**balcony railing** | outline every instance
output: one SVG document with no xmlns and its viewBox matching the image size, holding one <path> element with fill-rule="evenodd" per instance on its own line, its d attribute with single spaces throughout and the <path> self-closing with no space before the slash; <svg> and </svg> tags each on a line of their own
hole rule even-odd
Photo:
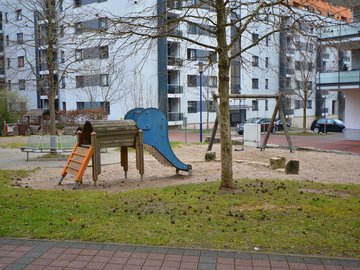
<svg viewBox="0 0 360 270">
<path fill-rule="evenodd" d="M 171 94 L 183 94 L 183 86 L 171 84 L 168 84 L 168 93 Z"/>
<path fill-rule="evenodd" d="M 291 74 L 291 75 L 295 74 L 295 69 L 293 68 L 286 68 L 286 74 Z"/>
<path fill-rule="evenodd" d="M 173 112 L 168 112 L 167 117 L 169 122 L 170 121 L 182 121 L 183 119 L 183 113 Z"/>
<path fill-rule="evenodd" d="M 342 70 L 325 70 L 324 72 L 320 72 L 318 80 L 319 84 L 334 85 L 344 84 L 345 85 L 355 85 L 360 86 L 360 71 L 358 67 L 343 67 Z"/>
<path fill-rule="evenodd" d="M 320 29 L 320 38 L 323 39 L 328 39 L 335 38 L 356 36 L 359 34 L 360 30 L 360 22 L 355 22 L 357 23 L 346 24 L 342 24 L 326 27 Z"/>
<path fill-rule="evenodd" d="M 183 4 L 183 1 L 169 0 L 167 0 L 167 7 L 173 9 L 178 9 L 182 8 Z"/>
<path fill-rule="evenodd" d="M 321 112 L 322 114 L 327 113 L 328 113 L 329 109 L 327 108 L 321 108 Z"/>
<path fill-rule="evenodd" d="M 168 32 L 169 35 L 173 35 L 177 37 L 182 37 L 183 35 L 183 31 L 182 31 L 178 29 L 169 29 Z"/>
<path fill-rule="evenodd" d="M 288 53 L 291 54 L 295 54 L 295 49 L 291 47 L 288 47 L 287 50 Z"/>
<path fill-rule="evenodd" d="M 171 66 L 182 66 L 183 64 L 183 59 L 171 56 L 168 56 L 168 65 Z"/>
<path fill-rule="evenodd" d="M 287 115 L 294 115 L 294 109 L 284 109 L 284 114 Z"/>
</svg>

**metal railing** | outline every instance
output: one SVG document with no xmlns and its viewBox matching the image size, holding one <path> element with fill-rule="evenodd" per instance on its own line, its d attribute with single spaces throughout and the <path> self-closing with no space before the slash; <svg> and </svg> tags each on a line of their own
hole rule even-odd
<svg viewBox="0 0 360 270">
<path fill-rule="evenodd" d="M 168 56 L 168 62 L 167 64 L 171 66 L 182 66 L 183 64 L 183 59 L 171 56 Z"/>
<path fill-rule="evenodd" d="M 168 93 L 171 94 L 183 94 L 183 86 L 171 84 L 168 84 L 167 89 L 168 87 Z"/>
<path fill-rule="evenodd" d="M 183 113 L 173 112 L 168 112 L 167 117 L 169 122 L 170 121 L 182 121 L 183 119 Z"/>
</svg>

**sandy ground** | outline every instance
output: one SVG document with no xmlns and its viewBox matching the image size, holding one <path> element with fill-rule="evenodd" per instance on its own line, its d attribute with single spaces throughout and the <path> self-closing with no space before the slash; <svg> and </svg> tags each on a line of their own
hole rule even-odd
<svg viewBox="0 0 360 270">
<path fill-rule="evenodd" d="M 287 150 L 276 148 L 267 148 L 265 152 L 253 147 L 245 146 L 243 151 L 236 151 L 235 149 L 241 150 L 241 146 L 234 146 L 233 157 L 233 171 L 235 179 L 246 178 L 271 179 L 290 179 L 309 180 L 319 182 L 344 183 L 353 183 L 360 184 L 360 155 L 330 153 L 307 151 L 298 151 L 291 153 Z M 107 164 L 103 164 L 102 171 L 96 186 L 92 183 L 91 168 L 87 169 L 80 190 L 101 190 L 114 192 L 149 187 L 158 187 L 171 186 L 189 183 L 199 183 L 218 180 L 221 174 L 220 151 L 220 145 L 213 145 L 218 160 L 210 162 L 203 161 L 207 145 L 182 145 L 174 149 L 175 154 L 186 164 L 191 164 L 193 169 L 191 177 L 185 171 L 177 175 L 174 168 L 166 167 L 161 164 L 149 154 L 145 154 L 145 172 L 143 182 L 135 166 L 135 159 L 133 151 L 129 155 L 129 166 L 128 179 L 124 179 L 124 174 L 119 162 L 119 152 L 114 149 L 102 154 L 102 161 L 107 159 Z M 65 178 L 61 186 L 57 185 L 62 169 L 56 168 L 41 168 L 32 173 L 27 178 L 14 180 L 16 186 L 27 186 L 37 189 L 72 189 L 74 179 L 70 174 Z M 297 159 L 300 163 L 300 175 L 288 175 L 282 170 L 273 170 L 268 167 L 270 157 L 283 156 L 286 160 Z"/>
</svg>

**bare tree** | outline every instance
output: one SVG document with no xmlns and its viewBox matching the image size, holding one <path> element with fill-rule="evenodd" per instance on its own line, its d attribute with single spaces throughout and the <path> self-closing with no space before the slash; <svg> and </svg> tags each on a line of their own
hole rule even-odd
<svg viewBox="0 0 360 270">
<path fill-rule="evenodd" d="M 139 107 L 145 108 L 153 106 L 155 101 L 153 95 L 152 97 L 151 85 L 148 83 L 144 82 L 144 79 L 141 74 L 138 70 L 134 70 L 133 73 L 132 79 L 128 84 L 129 91 L 127 93 L 128 97 L 126 101 L 126 103 L 127 109 Z"/>
<path fill-rule="evenodd" d="M 278 26 L 280 22 L 280 11 L 275 9 L 285 8 L 285 1 L 281 0 L 240 1 L 218 0 L 200 0 L 196 1 L 163 1 L 159 4 L 149 7 L 149 1 L 137 1 L 137 11 L 121 16 L 112 16 L 112 24 L 109 33 L 124 41 L 123 48 L 129 50 L 130 46 L 133 52 L 152 46 L 154 41 L 158 41 L 166 37 L 177 38 L 185 42 L 216 52 L 218 56 L 218 90 L 220 98 L 220 117 L 221 147 L 221 187 L 234 188 L 232 165 L 232 148 L 230 126 L 229 103 L 229 80 L 230 62 L 278 31 Z M 256 23 L 263 22 L 268 27 L 251 40 L 251 35 L 257 28 Z M 178 25 L 182 25 L 188 28 L 189 35 L 180 35 L 175 31 Z M 241 36 L 247 36 L 249 42 L 240 46 L 235 50 L 235 44 L 238 44 Z M 176 16 L 167 15 L 174 12 Z"/>
<path fill-rule="evenodd" d="M 89 83 L 85 86 L 79 89 L 82 89 L 76 93 L 80 100 L 84 100 L 84 97 L 90 103 L 90 107 L 94 110 L 95 102 L 100 102 L 103 104 L 103 108 L 106 112 L 110 105 L 121 102 L 127 97 L 129 93 L 129 89 L 128 85 L 125 81 L 125 76 L 126 76 L 124 67 L 119 64 L 121 63 L 115 63 L 114 58 L 112 61 L 105 63 L 105 64 L 95 60 L 91 61 L 91 60 L 84 64 L 81 69 L 82 73 L 91 78 L 93 83 Z M 107 75 L 102 78 L 99 74 Z"/>
</svg>

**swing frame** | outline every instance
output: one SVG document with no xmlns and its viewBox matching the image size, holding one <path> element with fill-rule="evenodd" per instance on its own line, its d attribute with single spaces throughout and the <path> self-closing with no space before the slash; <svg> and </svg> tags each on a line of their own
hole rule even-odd
<svg viewBox="0 0 360 270">
<path fill-rule="evenodd" d="M 269 99 L 274 98 L 276 101 L 276 105 L 273 112 L 270 124 L 266 132 L 266 135 L 260 146 L 260 151 L 264 151 L 267 145 L 267 143 L 274 125 L 275 119 L 278 112 L 283 123 L 284 131 L 287 141 L 290 152 L 293 153 L 294 151 L 288 128 L 286 124 L 286 121 L 284 113 L 280 105 L 282 96 L 280 93 L 275 95 L 269 95 L 263 94 L 265 95 L 237 94 L 230 94 L 228 98 L 239 99 L 245 99 L 249 98 L 254 99 Z M 215 109 L 216 113 L 216 117 L 213 128 L 207 151 L 211 151 L 215 138 L 215 137 L 219 123 L 220 115 L 220 111 L 219 106 L 217 100 L 220 96 L 213 91 L 211 93 L 213 98 L 213 102 Z"/>
</svg>

